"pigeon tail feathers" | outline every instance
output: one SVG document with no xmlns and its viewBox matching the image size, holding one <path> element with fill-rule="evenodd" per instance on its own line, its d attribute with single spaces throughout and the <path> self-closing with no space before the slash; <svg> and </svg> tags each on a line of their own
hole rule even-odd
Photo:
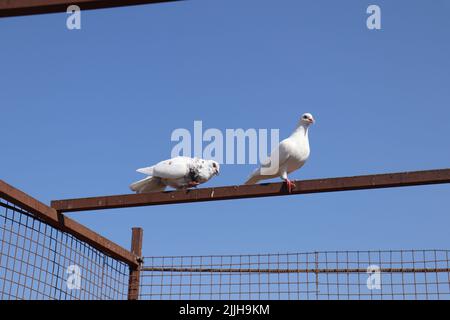
<svg viewBox="0 0 450 320">
<path fill-rule="evenodd" d="M 156 192 L 160 191 L 164 191 L 166 187 L 165 185 L 161 183 L 161 179 L 153 177 L 150 176 L 133 183 L 130 185 L 130 189 L 135 192 L 138 193 Z"/>
</svg>

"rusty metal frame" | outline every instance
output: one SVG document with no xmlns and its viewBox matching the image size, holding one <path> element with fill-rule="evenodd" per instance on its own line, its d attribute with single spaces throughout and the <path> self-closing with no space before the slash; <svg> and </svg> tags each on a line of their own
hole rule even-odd
<svg viewBox="0 0 450 320">
<path fill-rule="evenodd" d="M 306 269 L 264 269 L 238 268 L 240 269 L 232 268 L 180 268 L 172 267 L 174 268 L 142 267 L 140 271 L 145 272 L 174 272 L 182 273 L 180 272 L 193 273 L 243 273 L 263 273 L 268 274 L 273 273 L 277 274 L 282 273 L 312 273 L 310 274 L 319 273 L 367 273 L 367 268 L 349 268 L 339 269 L 335 268 L 319 269 L 312 268 Z M 434 273 L 439 272 L 450 273 L 450 268 L 380 268 L 379 271 L 385 273 Z"/>
<path fill-rule="evenodd" d="M 132 267 L 130 269 L 129 281 L 128 292 L 128 300 L 139 300 L 140 276 L 140 271 L 142 262 L 142 259 L 138 259 L 138 266 Z M 133 228 L 132 231 L 131 248 L 131 252 L 140 258 L 142 256 L 143 234 L 143 228 Z"/>
<path fill-rule="evenodd" d="M 126 263 L 132 268 L 138 267 L 140 257 L 86 227 L 70 218 L 65 216 L 54 209 L 33 198 L 25 193 L 8 184 L 0 179 L 0 197 L 15 205 L 16 205 L 33 214 L 46 223 L 60 230 L 68 233 L 87 243 L 93 247 L 116 259 Z"/>
<path fill-rule="evenodd" d="M 135 5 L 150 4 L 167 2 L 182 1 L 180 0 L 0 0 L 0 17 L 8 17 L 29 15 L 50 13 L 65 12 L 70 5 L 78 5 L 81 10 L 86 10 L 108 8 L 127 6 Z"/>
<path fill-rule="evenodd" d="M 435 170 L 418 171 L 344 177 L 295 181 L 296 188 L 289 194 L 284 183 L 271 183 L 255 185 L 246 185 L 176 191 L 141 194 L 116 195 L 76 199 L 57 200 L 51 201 L 51 206 L 59 212 L 68 212 L 107 209 L 132 207 L 180 203 L 223 200 L 264 197 L 293 195 L 341 191 L 384 188 L 450 183 L 450 169 L 439 169 Z"/>
</svg>

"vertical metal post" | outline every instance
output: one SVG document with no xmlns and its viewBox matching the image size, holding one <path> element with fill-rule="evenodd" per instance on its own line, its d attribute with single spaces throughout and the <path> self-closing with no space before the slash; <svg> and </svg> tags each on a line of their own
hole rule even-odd
<svg viewBox="0 0 450 320">
<path fill-rule="evenodd" d="M 139 298 L 140 278 L 140 270 L 142 262 L 141 258 L 142 254 L 143 230 L 144 229 L 136 227 L 132 229 L 131 252 L 139 257 L 139 263 L 137 267 L 130 267 L 129 283 L 128 290 L 128 300 L 136 300 Z"/>
</svg>

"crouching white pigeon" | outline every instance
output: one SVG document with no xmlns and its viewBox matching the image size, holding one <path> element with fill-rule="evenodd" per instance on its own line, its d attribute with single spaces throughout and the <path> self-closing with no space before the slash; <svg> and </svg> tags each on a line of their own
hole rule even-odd
<svg viewBox="0 0 450 320">
<path fill-rule="evenodd" d="M 199 184 L 204 183 L 211 179 L 214 176 L 219 174 L 220 167 L 216 161 L 197 158 L 181 157 L 182 156 L 162 161 L 153 166 L 139 169 L 136 171 L 147 175 L 149 176 L 130 185 L 130 189 L 138 193 L 143 193 L 163 191 L 168 186 L 177 189 L 185 189 L 198 186 Z"/>
<path fill-rule="evenodd" d="M 288 179 L 288 174 L 302 167 L 310 155 L 310 151 L 308 135 L 308 127 L 316 121 L 310 113 L 306 113 L 302 115 L 296 128 L 292 134 L 281 142 L 266 161 L 262 162 L 260 168 L 256 169 L 245 183 L 246 184 L 254 184 L 262 180 L 270 179 L 280 177 L 286 182 L 288 191 L 290 194 L 295 184 Z"/>
</svg>

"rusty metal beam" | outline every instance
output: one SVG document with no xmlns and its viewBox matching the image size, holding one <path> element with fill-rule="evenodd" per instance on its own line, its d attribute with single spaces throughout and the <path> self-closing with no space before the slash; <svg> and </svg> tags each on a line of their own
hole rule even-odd
<svg viewBox="0 0 450 320">
<path fill-rule="evenodd" d="M 274 269 L 252 268 L 199 268 L 161 267 L 142 267 L 141 272 L 162 272 L 185 273 L 226 273 L 224 274 L 235 273 L 248 274 L 253 273 L 268 274 L 273 273 L 277 274 L 284 273 L 309 273 L 313 274 L 326 273 L 367 273 L 367 268 L 348 268 L 338 269 L 334 268 L 320 269 Z M 381 268 L 379 271 L 383 273 L 446 273 L 450 272 L 450 268 Z"/>
<path fill-rule="evenodd" d="M 128 300 L 139 300 L 140 278 L 140 271 L 142 260 L 143 259 L 139 257 L 139 266 L 130 268 L 129 282 L 128 289 Z M 143 231 L 143 228 L 132 228 L 131 252 L 137 256 L 142 258 Z"/>
<path fill-rule="evenodd" d="M 67 212 L 93 210 L 158 205 L 193 202 L 263 197 L 306 194 L 313 193 L 382 188 L 398 187 L 433 184 L 450 183 L 450 169 L 439 169 L 435 170 L 366 175 L 360 176 L 295 181 L 296 187 L 290 195 L 287 191 L 284 183 L 273 183 L 254 185 L 246 185 L 176 191 L 141 194 L 133 194 L 62 200 L 51 201 L 51 206 L 60 212 Z"/>
<path fill-rule="evenodd" d="M 81 10 L 86 10 L 118 7 L 135 5 L 148 4 L 167 2 L 182 1 L 180 0 L 0 0 L 0 17 L 7 17 L 40 14 L 50 13 L 65 12 L 70 5 L 78 5 Z"/>
<path fill-rule="evenodd" d="M 118 260 L 125 262 L 131 267 L 136 267 L 139 265 L 137 256 L 129 251 L 75 221 L 40 202 L 23 192 L 0 180 L 0 197 L 13 204 L 34 215 L 48 224 L 58 229 L 73 235 L 79 239 L 87 243 L 93 247 Z"/>
</svg>

